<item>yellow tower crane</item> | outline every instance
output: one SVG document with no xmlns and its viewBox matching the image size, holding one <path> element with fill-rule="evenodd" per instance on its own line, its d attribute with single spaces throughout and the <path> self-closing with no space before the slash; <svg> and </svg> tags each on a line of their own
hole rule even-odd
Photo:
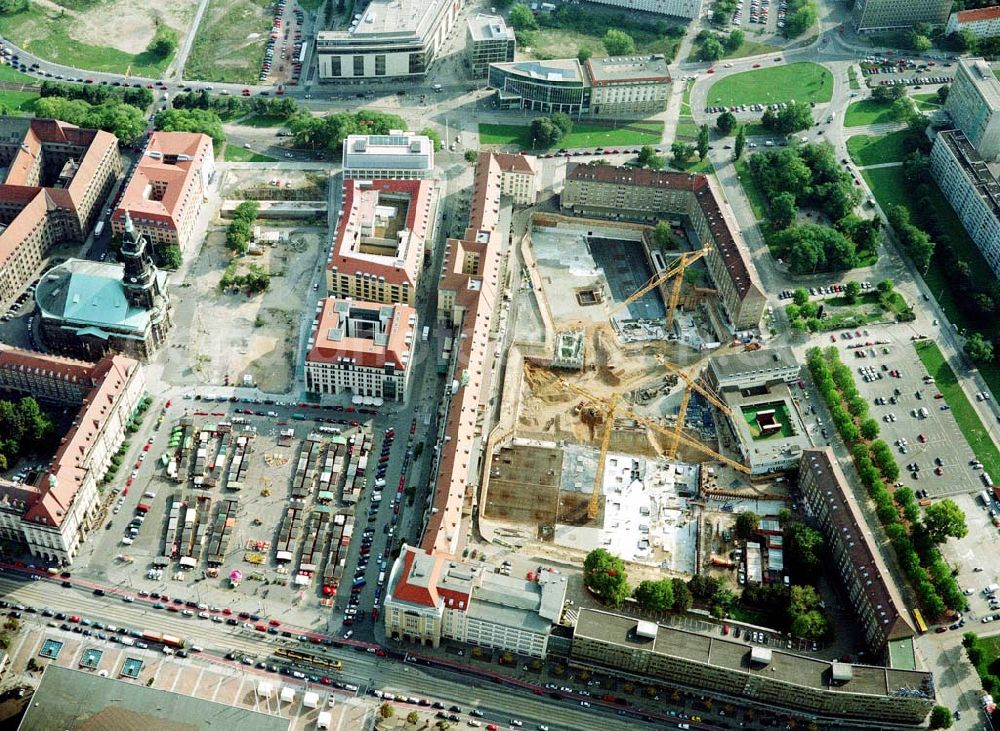
<svg viewBox="0 0 1000 731">
<path fill-rule="evenodd" d="M 654 275 L 641 287 L 623 301 L 614 305 L 608 312 L 609 318 L 639 299 L 652 290 L 672 278 L 676 277 L 668 304 L 666 323 L 668 328 L 672 325 L 673 313 L 679 301 L 684 272 L 686 268 L 706 255 L 709 251 L 708 246 L 698 250 L 681 253 L 670 265 L 660 272 Z"/>
<path fill-rule="evenodd" d="M 709 389 L 701 385 L 693 378 L 691 373 L 682 370 L 670 362 L 662 355 L 656 354 L 655 359 L 666 369 L 676 375 L 686 383 L 682 396 L 675 429 L 675 437 L 668 443 L 667 454 L 668 458 L 675 458 L 679 444 L 679 436 L 683 430 L 686 412 L 691 396 L 692 391 L 696 391 L 714 405 L 727 416 L 731 416 L 731 409 Z"/>
</svg>

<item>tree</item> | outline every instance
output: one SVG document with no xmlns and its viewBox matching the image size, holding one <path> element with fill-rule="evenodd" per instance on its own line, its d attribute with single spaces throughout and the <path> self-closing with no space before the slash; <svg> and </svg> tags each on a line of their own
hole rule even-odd
<svg viewBox="0 0 1000 731">
<path fill-rule="evenodd" d="M 656 170 L 661 169 L 664 165 L 662 157 L 658 154 L 653 146 L 649 145 L 644 145 L 638 153 L 637 162 L 641 166 Z"/>
<path fill-rule="evenodd" d="M 861 293 L 861 286 L 859 282 L 855 281 L 850 281 L 845 285 L 844 294 L 846 300 L 849 304 L 853 304 L 857 302 L 857 300 Z"/>
<path fill-rule="evenodd" d="M 826 617 L 819 610 L 811 610 L 795 616 L 791 624 L 790 631 L 795 636 L 807 639 L 817 640 L 826 637 L 830 631 L 830 624 Z"/>
<path fill-rule="evenodd" d="M 633 38 L 625 32 L 615 28 L 609 28 L 603 37 L 602 42 L 609 56 L 621 56 L 633 54 L 635 51 L 635 44 Z"/>
<path fill-rule="evenodd" d="M 549 117 L 552 123 L 560 132 L 562 137 L 569 135 L 573 128 L 573 122 L 568 114 L 562 112 L 558 112 L 553 114 Z"/>
<path fill-rule="evenodd" d="M 974 361 L 978 363 L 987 363 L 993 360 L 994 352 L 992 344 L 984 339 L 980 333 L 974 332 L 969 335 L 963 347 L 965 353 Z"/>
<path fill-rule="evenodd" d="M 719 115 L 716 122 L 716 126 L 720 134 L 728 136 L 736 128 L 737 120 L 733 113 L 726 111 Z"/>
<path fill-rule="evenodd" d="M 792 522 L 787 527 L 785 531 L 789 547 L 789 556 L 794 573 L 800 581 L 806 581 L 818 576 L 822 563 L 824 540 L 820 532 L 802 523 Z"/>
<path fill-rule="evenodd" d="M 724 42 L 725 50 L 729 53 L 733 53 L 739 49 L 743 45 L 745 36 L 742 30 L 734 29 L 726 38 Z"/>
<path fill-rule="evenodd" d="M 419 134 L 427 137 L 432 141 L 435 151 L 440 151 L 443 147 L 443 143 L 440 135 L 437 130 L 427 127 L 420 130 Z"/>
<path fill-rule="evenodd" d="M 177 46 L 177 32 L 168 26 L 160 24 L 154 36 L 146 50 L 148 54 L 156 58 L 164 59 L 173 54 Z"/>
<path fill-rule="evenodd" d="M 769 202 L 769 219 L 774 226 L 779 229 L 784 229 L 791 225 L 794 221 L 798 211 L 795 195 L 789 192 L 783 191 L 774 196 Z"/>
<path fill-rule="evenodd" d="M 817 8 L 814 0 L 793 0 L 789 3 L 785 21 L 784 35 L 789 38 L 797 37 L 813 26 L 817 20 Z"/>
<path fill-rule="evenodd" d="M 683 579 L 675 577 L 671 579 L 674 602 L 674 610 L 678 612 L 685 612 L 691 607 L 693 599 L 692 595 L 687 583 Z"/>
<path fill-rule="evenodd" d="M 198 109 L 169 109 L 157 113 L 154 119 L 154 125 L 157 130 L 170 131 L 199 132 L 210 136 L 215 144 L 220 144 L 225 141 L 225 135 L 220 117 L 215 111 Z"/>
<path fill-rule="evenodd" d="M 860 433 L 863 438 L 869 441 L 878 437 L 880 429 L 878 422 L 874 419 L 868 418 L 862 422 L 859 428 Z"/>
<path fill-rule="evenodd" d="M 878 86 L 873 89 L 871 97 L 873 101 L 884 104 L 889 104 L 906 96 L 905 88 L 901 85 L 893 85 L 889 86 Z"/>
<path fill-rule="evenodd" d="M 467 162 L 474 163 L 478 160 L 478 151 L 470 149 L 465 151 L 464 158 Z"/>
<path fill-rule="evenodd" d="M 944 499 L 925 508 L 923 529 L 928 539 L 935 544 L 944 543 L 949 537 L 960 538 L 964 537 L 968 531 L 965 519 L 965 515 L 956 503 L 950 499 Z"/>
<path fill-rule="evenodd" d="M 760 517 L 755 513 L 750 511 L 746 511 L 736 515 L 735 526 L 735 534 L 741 540 L 746 541 L 756 532 L 760 524 Z"/>
<path fill-rule="evenodd" d="M 640 607 L 647 610 L 661 612 L 671 609 L 674 605 L 673 586 L 670 579 L 663 579 L 658 581 L 644 580 L 637 586 L 633 594 Z"/>
<path fill-rule="evenodd" d="M 734 143 L 734 159 L 738 160 L 742 157 L 746 144 L 746 136 L 745 125 L 739 125 Z"/>
<path fill-rule="evenodd" d="M 534 143 L 534 147 L 545 148 L 554 146 L 562 137 L 562 132 L 553 122 L 549 117 L 541 117 L 533 120 L 530 126 L 530 130 Z"/>
<path fill-rule="evenodd" d="M 654 242 L 661 248 L 673 250 L 679 248 L 679 239 L 674 235 L 670 224 L 666 221 L 658 221 L 653 233 Z"/>
<path fill-rule="evenodd" d="M 877 288 L 879 292 L 883 293 L 887 293 L 892 291 L 894 287 L 894 282 L 891 278 L 887 278 L 877 283 Z"/>
<path fill-rule="evenodd" d="M 709 141 L 709 129 L 707 124 L 705 124 L 700 127 L 697 143 L 697 149 L 699 160 L 703 161 L 707 156 L 710 148 Z"/>
<path fill-rule="evenodd" d="M 612 606 L 618 606 L 630 595 L 624 563 L 619 557 L 615 556 L 604 549 L 595 549 L 589 553 L 584 562 L 584 576 L 585 584 L 599 597 Z"/>
<path fill-rule="evenodd" d="M 938 102 L 943 105 L 946 101 L 950 92 L 950 85 L 945 84 L 939 87 L 936 93 L 937 95 Z"/>
<path fill-rule="evenodd" d="M 383 703 L 380 708 L 379 713 L 382 718 L 388 720 L 394 716 L 394 709 L 392 705 L 388 703 Z"/>
<path fill-rule="evenodd" d="M 717 578 L 702 574 L 695 574 L 687 583 L 688 588 L 692 596 L 701 600 L 708 600 L 714 595 L 719 586 L 719 582 Z"/>
<path fill-rule="evenodd" d="M 721 42 L 714 36 L 710 36 L 703 44 L 698 53 L 698 60 L 706 62 L 713 62 L 721 58 L 724 52 L 724 48 Z"/>
<path fill-rule="evenodd" d="M 409 725 L 416 725 L 419 721 L 419 715 L 416 711 L 412 711 L 407 714 L 406 720 Z"/>
<path fill-rule="evenodd" d="M 591 58 L 592 54 L 590 50 L 586 48 L 580 48 L 578 51 L 577 58 L 580 63 L 583 64 Z"/>
<path fill-rule="evenodd" d="M 949 729 L 953 724 L 953 717 L 951 711 L 946 707 L 937 705 L 933 707 L 930 715 L 929 724 L 929 729 Z"/>
<path fill-rule="evenodd" d="M 671 152 L 675 166 L 679 167 L 684 165 L 694 152 L 694 148 L 692 145 L 678 141 L 674 141 L 671 146 Z"/>
<path fill-rule="evenodd" d="M 537 29 L 538 25 L 535 17 L 528 6 L 522 3 L 517 3 L 511 7 L 508 18 L 511 26 L 516 30 L 532 30 Z"/>
</svg>

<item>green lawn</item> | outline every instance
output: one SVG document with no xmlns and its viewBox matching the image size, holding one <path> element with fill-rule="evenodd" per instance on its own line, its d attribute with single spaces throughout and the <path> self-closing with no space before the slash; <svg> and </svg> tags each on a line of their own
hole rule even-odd
<svg viewBox="0 0 1000 731">
<path fill-rule="evenodd" d="M 255 114 L 243 118 L 237 121 L 239 125 L 260 128 L 265 128 L 282 127 L 286 125 L 288 121 L 286 118 L 270 115 L 261 115 Z"/>
<path fill-rule="evenodd" d="M 572 132 L 557 143 L 556 147 L 569 149 L 628 145 L 656 144 L 660 142 L 663 130 L 663 123 L 656 121 L 627 122 L 617 127 L 594 123 L 575 123 Z M 515 125 L 479 123 L 480 145 L 507 145 L 525 149 L 533 149 L 529 125 Z"/>
<path fill-rule="evenodd" d="M 917 94 L 912 96 L 918 110 L 924 112 L 930 112 L 942 108 L 936 93 L 928 93 L 926 94 Z"/>
<path fill-rule="evenodd" d="M 766 218 L 767 208 L 763 194 L 757 185 L 751 173 L 745 157 L 734 163 L 737 174 L 755 217 L 758 221 L 762 221 Z"/>
<path fill-rule="evenodd" d="M 33 77 L 17 70 L 6 64 L 0 64 L 0 81 L 7 82 L 30 84 L 34 85 L 40 82 Z"/>
<path fill-rule="evenodd" d="M 1000 452 L 990 437 L 981 420 L 962 390 L 953 371 L 946 361 L 937 344 L 930 340 L 915 341 L 917 353 L 924 365 L 935 380 L 935 386 L 944 396 L 944 400 L 949 406 L 963 435 L 977 457 L 982 463 L 985 471 L 995 475 L 1000 468 Z"/>
<path fill-rule="evenodd" d="M 722 59 L 735 59 L 744 58 L 750 56 L 772 53 L 780 50 L 779 47 L 751 40 L 745 40 L 743 44 L 733 52 L 725 52 Z M 690 62 L 698 62 L 702 44 L 695 41 L 692 45 L 692 49 L 687 60 Z"/>
<path fill-rule="evenodd" d="M 849 86 L 851 90 L 856 90 L 860 89 L 860 85 L 859 81 L 857 77 L 857 73 L 854 66 L 848 66 L 848 76 Z"/>
<path fill-rule="evenodd" d="M 276 162 L 275 158 L 265 155 L 234 145 L 226 145 L 223 158 L 227 162 Z"/>
<path fill-rule="evenodd" d="M 681 37 L 661 32 L 657 25 L 622 9 L 601 7 L 591 4 L 574 13 L 562 7 L 553 12 L 539 17 L 539 30 L 518 30 L 517 37 L 518 55 L 541 60 L 567 58 L 576 58 L 580 51 L 588 51 L 592 57 L 598 58 L 608 56 L 602 40 L 607 30 L 613 28 L 623 30 L 633 39 L 635 47 L 634 55 L 664 54 L 668 61 L 674 61 Z M 676 28 L 676 23 L 668 23 Z"/>
<path fill-rule="evenodd" d="M 855 127 L 899 121 L 899 117 L 893 110 L 891 104 L 884 104 L 871 99 L 866 99 L 852 102 L 847 109 L 844 122 L 844 127 Z"/>
<path fill-rule="evenodd" d="M 859 166 L 864 166 L 895 162 L 900 162 L 906 157 L 907 153 L 903 143 L 909 134 L 905 129 L 880 136 L 871 136 L 861 135 L 850 137 L 847 141 L 847 146 L 851 159 Z"/>
<path fill-rule="evenodd" d="M 256 83 L 258 78 L 273 17 L 273 3 L 266 0 L 210 0 L 194 41 L 185 66 L 185 78 L 201 80 L 240 83 Z M 281 62 L 275 57 L 275 71 Z"/>
<path fill-rule="evenodd" d="M 709 91 L 707 104 L 728 106 L 741 104 L 789 102 L 793 100 L 803 102 L 828 102 L 832 99 L 833 81 L 832 74 L 822 66 L 809 62 L 785 64 L 734 74 L 716 82 Z"/>
<path fill-rule="evenodd" d="M 13 91 L 0 90 L 0 105 L 8 108 L 16 114 L 23 114 L 30 115 L 34 113 L 34 106 L 36 101 L 40 98 L 39 94 L 33 92 Z"/>
<path fill-rule="evenodd" d="M 106 46 L 89 45 L 71 38 L 76 20 L 68 15 L 63 15 L 37 3 L 29 3 L 27 10 L 11 15 L 0 15 L 0 34 L 28 52 L 50 61 L 90 70 L 114 73 L 123 73 L 131 66 L 131 74 L 158 77 L 169 63 L 170 58 L 156 58 L 145 52 L 133 54 Z"/>
</svg>

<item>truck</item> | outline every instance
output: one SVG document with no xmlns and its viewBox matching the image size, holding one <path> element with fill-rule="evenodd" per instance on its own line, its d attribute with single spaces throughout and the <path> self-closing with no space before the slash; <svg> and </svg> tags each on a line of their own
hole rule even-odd
<svg viewBox="0 0 1000 731">
<path fill-rule="evenodd" d="M 105 226 L 105 222 L 101 219 L 95 226 L 93 233 L 95 239 L 99 238 L 103 232 Z"/>
<path fill-rule="evenodd" d="M 423 342 L 427 342 L 429 337 L 430 331 L 430 327 L 425 325 L 423 328 L 422 335 L 422 340 Z"/>
</svg>

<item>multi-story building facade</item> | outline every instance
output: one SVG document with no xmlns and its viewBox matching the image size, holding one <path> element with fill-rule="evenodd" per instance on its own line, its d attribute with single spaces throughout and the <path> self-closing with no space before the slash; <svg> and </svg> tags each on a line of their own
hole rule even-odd
<svg viewBox="0 0 1000 731">
<path fill-rule="evenodd" d="M 403 402 L 407 399 L 413 349 L 417 336 L 417 315 L 414 309 L 403 304 L 385 305 L 332 298 L 321 301 L 318 305 L 305 361 L 306 386 L 309 391 L 320 394 L 337 394 L 345 392 Z"/>
<path fill-rule="evenodd" d="M 501 153 L 491 153 L 491 164 L 495 164 L 499 169 L 501 174 L 500 183 L 500 191 L 502 195 L 511 197 L 516 205 L 530 206 L 536 203 L 539 190 L 539 181 L 536 157 L 528 155 Z"/>
<path fill-rule="evenodd" d="M 948 18 L 954 0 L 923 0 L 919 3 L 908 0 L 857 0 L 853 6 L 851 23 L 858 33 L 878 33 L 909 28 L 920 23 L 926 23 L 935 26 L 943 26 Z"/>
<path fill-rule="evenodd" d="M 317 32 L 318 75 L 321 82 L 363 83 L 385 79 L 422 77 L 429 69 L 458 19 L 463 4 L 462 0 L 373 0 L 347 30 Z"/>
<path fill-rule="evenodd" d="M 1000 7 L 995 6 L 953 12 L 950 16 L 945 30 L 946 34 L 962 32 L 968 32 L 979 38 L 985 38 L 1000 35 Z"/>
<path fill-rule="evenodd" d="M 423 266 L 425 255 L 425 241 L 437 215 L 437 189 L 431 180 L 344 180 L 343 203 L 332 251 L 327 264 L 327 291 L 330 296 L 390 304 L 401 303 L 415 307 L 418 278 Z"/>
<path fill-rule="evenodd" d="M 627 9 L 631 11 L 639 11 L 675 17 L 690 19 L 696 18 L 700 15 L 702 4 L 701 0 L 594 0 L 601 4 Z"/>
<path fill-rule="evenodd" d="M 140 366 L 136 361 L 120 355 L 108 356 L 94 364 L 0 346 L 0 389 L 30 395 L 41 401 L 79 408 L 77 415 L 62 439 L 49 465 L 32 484 L 17 483 L 0 478 L 0 538 L 23 544 L 38 560 L 65 565 L 71 563 L 86 535 L 100 526 L 98 482 L 106 475 L 112 459 L 126 436 L 126 428 L 143 396 L 144 380 Z"/>
<path fill-rule="evenodd" d="M 565 213 L 616 220 L 628 220 L 652 223 L 669 216 L 685 216 L 689 230 L 701 244 L 710 248 L 706 261 L 722 303 L 735 331 L 757 327 L 767 300 L 737 227 L 727 209 L 719 205 L 721 194 L 709 176 L 608 166 L 569 164 L 560 204 Z"/>
<path fill-rule="evenodd" d="M 498 106 L 503 109 L 528 109 L 547 113 L 562 112 L 575 116 L 616 117 L 643 117 L 663 111 L 669 94 L 671 80 L 665 56 L 656 54 L 648 56 L 614 57 L 587 60 L 582 67 L 578 59 L 562 59 L 491 64 L 488 73 L 489 86 L 496 89 Z"/>
<path fill-rule="evenodd" d="M 959 218 L 962 224 L 996 275 L 1000 277 L 1000 185 L 964 134 L 956 129 L 937 133 L 930 157 L 931 172 L 940 189 Z"/>
<path fill-rule="evenodd" d="M 448 239 L 438 291 L 437 322 L 453 334 L 456 345 L 447 371 L 454 384 L 437 442 L 444 446 L 433 460 L 435 482 L 420 544 L 424 550 L 456 554 L 461 534 L 461 518 L 466 499 L 471 495 L 470 475 L 482 446 L 478 439 L 482 435 L 484 415 L 493 383 L 492 366 L 496 343 L 491 338 L 495 325 L 494 315 L 499 306 L 498 294 L 501 251 L 511 232 L 512 208 L 508 200 L 501 200 L 503 170 L 494 155 L 481 152 L 476 166 L 469 223 L 462 239 Z"/>
<path fill-rule="evenodd" d="M 456 562 L 451 555 L 405 546 L 393 565 L 388 581 L 383 616 L 387 637 L 438 648 L 442 638 L 489 648 L 499 648 L 535 658 L 545 658 L 551 627 L 560 620 L 567 587 L 558 575 L 541 575 L 538 583 L 492 573 L 480 566 Z"/>
<path fill-rule="evenodd" d="M 516 46 L 514 31 L 507 26 L 502 16 L 484 14 L 480 13 L 467 21 L 466 60 L 474 78 L 486 78 L 491 63 L 508 63 L 514 61 Z"/>
<path fill-rule="evenodd" d="M 799 472 L 799 486 L 812 514 L 825 536 L 832 561 L 831 566 L 840 576 L 864 634 L 864 638 L 875 658 L 884 655 L 888 641 L 913 637 L 916 633 L 907 616 L 905 605 L 884 563 L 871 531 L 831 448 L 823 447 L 804 450 Z"/>
<path fill-rule="evenodd" d="M 100 208 L 123 169 L 116 138 L 107 132 L 79 128 L 59 121 L 21 117 L 0 117 L 0 166 L 3 170 L 0 194 L 0 304 L 8 303 L 18 295 L 38 271 L 51 248 L 57 244 L 82 243 L 100 215 Z"/>
<path fill-rule="evenodd" d="M 343 179 L 358 179 L 373 180 L 380 179 L 403 180 L 432 178 L 434 170 L 434 146 L 429 137 L 393 129 L 388 135 L 349 135 L 343 143 Z"/>
<path fill-rule="evenodd" d="M 960 58 L 944 109 L 950 116 L 956 128 L 962 131 L 982 158 L 989 161 L 995 160 L 1000 153 L 1000 82 L 987 62 L 981 58 Z"/>
<path fill-rule="evenodd" d="M 748 644 L 717 635 L 697 633 L 598 610 L 581 608 L 572 640 L 571 663 L 616 669 L 647 678 L 655 678 L 727 698 L 740 705 L 749 704 L 773 713 L 775 707 L 833 718 L 853 718 L 907 724 L 920 724 L 931 710 L 936 699 L 932 673 L 834 662 Z"/>
<path fill-rule="evenodd" d="M 791 348 L 786 347 L 734 353 L 715 357 L 710 360 L 706 373 L 706 379 L 711 388 L 717 392 L 728 390 L 756 389 L 778 382 L 794 385 L 800 378 L 801 365 Z"/>
<path fill-rule="evenodd" d="M 119 235 L 124 233 L 126 211 L 137 231 L 145 236 L 153 247 L 177 246 L 183 251 L 188 248 L 203 203 L 215 176 L 215 164 L 212 140 L 208 135 L 200 133 L 156 131 L 149 139 L 140 159 L 133 169 L 119 203 L 111 218 L 111 230 Z"/>
<path fill-rule="evenodd" d="M 123 264 L 105 263 L 73 258 L 48 270 L 39 282 L 35 295 L 38 312 L 38 331 L 43 341 L 54 351 L 95 361 L 109 352 L 117 352 L 146 361 L 164 344 L 172 323 L 171 310 L 166 288 L 166 275 L 153 265 L 148 241 L 144 235 L 136 232 L 126 211 L 121 252 Z"/>
</svg>

